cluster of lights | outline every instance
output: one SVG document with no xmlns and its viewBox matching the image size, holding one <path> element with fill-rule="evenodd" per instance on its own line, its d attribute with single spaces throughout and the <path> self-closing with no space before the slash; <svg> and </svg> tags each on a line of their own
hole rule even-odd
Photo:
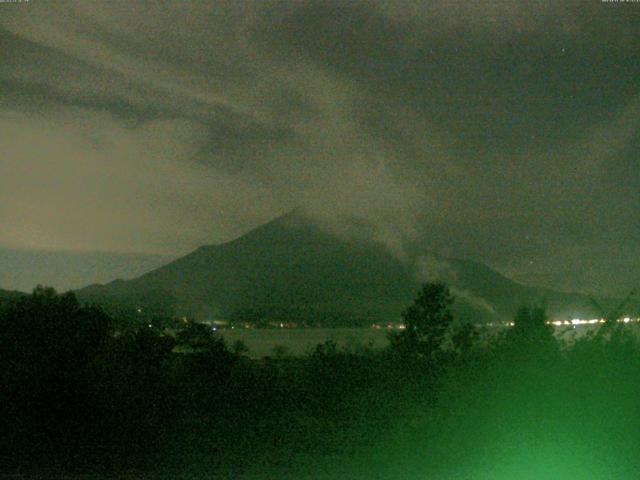
<svg viewBox="0 0 640 480">
<path fill-rule="evenodd" d="M 585 320 L 581 319 L 561 320 L 549 321 L 545 322 L 549 325 L 560 326 L 568 326 L 585 325 L 602 324 L 606 322 L 606 320 L 601 318 L 602 319 L 595 319 Z"/>
<path fill-rule="evenodd" d="M 583 319 L 576 318 L 569 320 L 556 320 L 544 322 L 548 325 L 559 326 L 573 326 L 602 324 L 606 323 L 606 319 L 602 318 L 590 319 Z M 640 318 L 627 317 L 618 318 L 617 322 L 626 324 L 631 323 L 640 323 Z M 485 325 L 489 326 L 501 326 L 512 327 L 516 324 L 512 320 L 507 322 L 498 323 L 490 322 Z"/>
<path fill-rule="evenodd" d="M 406 326 L 402 323 L 395 323 L 381 324 L 375 323 L 371 325 L 371 328 L 376 330 L 385 329 L 391 330 L 396 329 L 402 330 L 406 329 Z"/>
<path fill-rule="evenodd" d="M 596 319 L 577 319 L 549 321 L 545 323 L 556 326 L 567 326 L 590 325 L 601 324 L 606 323 L 606 319 L 602 318 Z M 640 318 L 623 317 L 617 320 L 618 323 L 636 323 L 640 322 Z"/>
</svg>

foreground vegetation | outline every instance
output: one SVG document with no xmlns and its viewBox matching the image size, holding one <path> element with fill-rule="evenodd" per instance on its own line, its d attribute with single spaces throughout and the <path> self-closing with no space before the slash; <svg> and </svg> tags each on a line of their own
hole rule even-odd
<svg viewBox="0 0 640 480">
<path fill-rule="evenodd" d="M 60 295 L 50 289 L 38 288 L 29 296 L 8 301 L 0 308 L 0 466 L 3 471 L 28 475 L 82 474 L 93 473 L 115 478 L 127 475 L 175 478 L 366 478 L 536 479 L 543 478 L 631 478 L 640 468 L 640 345 L 630 330 L 612 321 L 570 345 L 559 344 L 546 324 L 542 308 L 522 308 L 515 315 L 515 327 L 491 338 L 475 326 L 458 325 L 450 310 L 453 299 L 443 284 L 427 284 L 403 315 L 407 329 L 391 338 L 390 347 L 381 351 L 362 348 L 340 349 L 331 341 L 317 346 L 311 355 L 302 357 L 276 356 L 259 360 L 248 359 L 241 344 L 230 347 L 200 324 L 186 323 L 172 336 L 148 327 L 125 328 L 99 308 L 80 305 L 72 294 Z"/>
</svg>

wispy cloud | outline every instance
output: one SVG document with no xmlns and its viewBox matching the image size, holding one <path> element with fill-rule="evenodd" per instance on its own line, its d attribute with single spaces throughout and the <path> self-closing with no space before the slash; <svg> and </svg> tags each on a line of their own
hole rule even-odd
<svg viewBox="0 0 640 480">
<path fill-rule="evenodd" d="M 5 60 L 0 67 L 1 130 L 2 193 L 0 243 L 48 248 L 131 250 L 179 253 L 201 244 L 229 239 L 263 221 L 300 205 L 322 221 L 357 217 L 373 225 L 368 233 L 400 254 L 408 239 L 438 250 L 491 259 L 494 264 L 518 265 L 571 250 L 609 242 L 626 247 L 640 226 L 628 217 L 635 194 L 627 187 L 622 195 L 615 189 L 637 178 L 638 127 L 636 117 L 640 72 L 633 52 L 639 51 L 637 25 L 629 11 L 580 2 L 397 2 L 353 1 L 183 2 L 63 1 L 0 5 L 0 39 Z M 596 228 L 584 228 L 587 222 L 626 232 L 616 239 Z"/>
</svg>

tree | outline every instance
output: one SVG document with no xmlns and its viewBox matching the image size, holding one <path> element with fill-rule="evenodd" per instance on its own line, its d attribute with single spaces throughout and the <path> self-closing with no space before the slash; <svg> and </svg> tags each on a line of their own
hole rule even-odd
<svg viewBox="0 0 640 480">
<path fill-rule="evenodd" d="M 447 332 L 453 321 L 453 316 L 451 309 L 454 299 L 448 287 L 442 283 L 424 283 L 417 297 L 411 305 L 402 312 L 405 329 L 400 333 L 391 337 L 392 346 L 402 351 L 430 357 L 441 348 Z"/>
<path fill-rule="evenodd" d="M 547 324 L 547 317 L 545 308 L 540 306 L 534 307 L 523 306 L 518 309 L 514 318 L 514 326 L 510 333 L 512 337 L 524 342 L 537 343 L 546 342 L 553 339 L 553 328 Z"/>
<path fill-rule="evenodd" d="M 2 327 L 0 334 L 1 353 L 13 355 L 13 359 L 23 365 L 30 364 L 38 365 L 36 370 L 44 368 L 51 370 L 59 369 L 68 371 L 86 363 L 103 345 L 110 335 L 111 331 L 112 319 L 99 308 L 81 306 L 73 293 L 57 294 L 53 288 L 38 286 L 31 295 L 19 298 L 7 306 L 0 315 L 0 323 Z"/>
<path fill-rule="evenodd" d="M 0 369 L 2 380 L 0 391 L 0 404 L 4 407 L 0 413 L 0 449 L 5 438 L 13 438 L 10 444 L 37 447 L 61 445 L 87 429 L 94 415 L 89 400 L 92 389 L 90 384 L 92 361 L 100 354 L 111 335 L 111 318 L 99 308 L 82 306 L 72 293 L 57 294 L 54 289 L 39 286 L 30 294 L 11 301 L 0 310 Z"/>
<path fill-rule="evenodd" d="M 185 346 L 194 351 L 205 349 L 215 340 L 211 327 L 199 322 L 188 321 L 177 333 L 176 338 L 178 345 Z"/>
<path fill-rule="evenodd" d="M 627 310 L 633 308 L 634 302 L 638 300 L 638 294 L 640 293 L 640 289 L 634 288 L 629 292 L 625 298 L 612 309 L 606 310 L 599 304 L 595 298 L 591 298 L 592 303 L 600 313 L 601 316 L 605 321 L 604 325 L 598 329 L 596 335 L 601 339 L 608 339 L 620 335 L 623 326 L 618 321 L 625 314 Z"/>
<path fill-rule="evenodd" d="M 514 324 L 512 328 L 506 332 L 505 339 L 506 346 L 508 350 L 518 357 L 523 359 L 528 358 L 537 362 L 548 361 L 552 361 L 560 350 L 554 335 L 553 327 L 547 323 L 547 315 L 544 307 L 540 306 L 534 307 L 523 306 L 518 309 L 514 318 Z"/>
</svg>

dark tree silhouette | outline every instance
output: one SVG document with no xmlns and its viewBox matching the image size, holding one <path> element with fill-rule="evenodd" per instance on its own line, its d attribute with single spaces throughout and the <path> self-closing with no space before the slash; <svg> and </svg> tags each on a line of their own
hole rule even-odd
<svg viewBox="0 0 640 480">
<path fill-rule="evenodd" d="M 81 306 L 72 293 L 57 294 L 54 289 L 38 286 L 31 295 L 22 297 L 5 305 L 0 314 L 0 368 L 3 380 L 0 398 L 0 403 L 6 407 L 0 413 L 0 444 L 8 440 L 13 443 L 23 442 L 31 448 L 52 448 L 72 442 L 74 436 L 86 428 L 92 417 L 92 411 L 88 404 L 90 393 L 91 363 L 103 348 L 110 336 L 111 319 L 99 308 Z"/>
<path fill-rule="evenodd" d="M 183 324 L 181 329 L 176 333 L 176 340 L 178 344 L 196 350 L 202 349 L 208 347 L 214 339 L 212 328 L 202 323 L 191 321 L 189 321 L 185 324 Z"/>
<path fill-rule="evenodd" d="M 425 283 L 422 287 L 417 298 L 402 314 L 405 329 L 400 333 L 391 337 L 392 346 L 406 353 L 413 353 L 430 357 L 441 348 L 447 332 L 451 326 L 453 319 L 451 309 L 454 299 L 446 285 L 442 283 Z"/>
<path fill-rule="evenodd" d="M 519 308 L 515 315 L 513 327 L 506 332 L 504 346 L 511 355 L 523 361 L 531 361 L 538 364 L 556 361 L 559 353 L 559 346 L 554 336 L 553 327 L 547 323 L 547 317 L 545 308 L 541 306 L 533 307 L 524 306 Z"/>
<path fill-rule="evenodd" d="M 544 307 L 531 307 L 523 306 L 518 309 L 514 318 L 514 324 L 513 328 L 510 332 L 510 336 L 524 342 L 537 343 L 546 342 L 553 338 L 553 328 L 546 323 L 547 317 Z"/>
</svg>

